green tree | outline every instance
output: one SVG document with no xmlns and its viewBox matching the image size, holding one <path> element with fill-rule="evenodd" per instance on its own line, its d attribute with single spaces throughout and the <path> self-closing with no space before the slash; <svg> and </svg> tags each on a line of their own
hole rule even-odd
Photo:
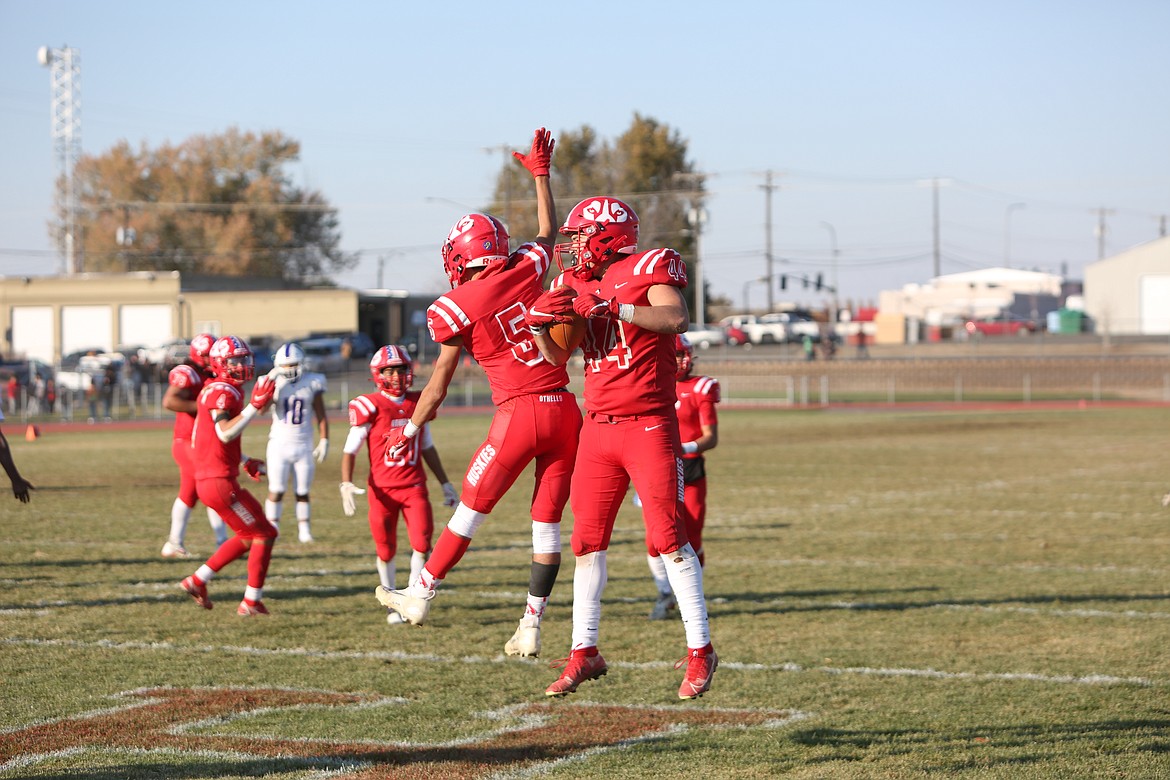
<svg viewBox="0 0 1170 780">
<path fill-rule="evenodd" d="M 144 144 L 136 151 L 124 140 L 100 156 L 83 156 L 76 165 L 78 255 L 83 271 L 178 271 L 190 273 L 270 278 L 295 283 L 327 283 L 330 274 L 355 266 L 358 257 L 341 252 L 338 215 L 321 193 L 296 186 L 285 168 L 299 158 L 300 144 L 278 132 L 245 133 L 233 128 L 220 135 L 192 137 L 178 145 L 165 144 L 151 150 Z M 63 204 L 58 201 L 58 221 L 49 228 L 58 239 L 63 235 Z"/>
<path fill-rule="evenodd" d="M 688 147 L 678 132 L 655 120 L 635 113 L 630 127 L 612 143 L 599 138 L 595 130 L 587 125 L 555 134 L 556 146 L 553 158 L 552 185 L 561 219 L 579 201 L 592 195 L 612 195 L 629 203 L 639 215 L 639 247 L 669 246 L 679 251 L 687 264 L 691 284 L 686 293 L 691 311 L 695 311 L 694 262 L 695 238 L 687 217 L 691 209 L 702 209 L 706 198 L 704 175 L 695 172 L 693 163 L 687 159 Z M 528 240 L 536 235 L 535 192 L 531 178 L 521 166 L 509 163 L 498 175 L 493 199 L 487 210 L 505 221 L 515 242 Z M 515 147 L 526 151 L 526 144 Z"/>
</svg>

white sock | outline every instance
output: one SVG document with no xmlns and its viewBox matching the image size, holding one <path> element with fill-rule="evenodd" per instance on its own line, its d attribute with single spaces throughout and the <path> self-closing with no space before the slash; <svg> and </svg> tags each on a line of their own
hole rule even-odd
<svg viewBox="0 0 1170 780">
<path fill-rule="evenodd" d="M 311 504 L 307 501 L 296 501 L 295 511 L 298 521 L 306 524 L 310 521 L 311 515 Z"/>
<path fill-rule="evenodd" d="M 435 591 L 442 581 L 442 578 L 436 578 L 425 566 L 420 570 L 418 579 L 407 587 L 410 595 L 421 598 L 425 598 Z"/>
<path fill-rule="evenodd" d="M 576 558 L 573 586 L 574 594 L 573 611 L 572 649 L 596 647 L 598 642 L 601 607 L 601 597 L 607 581 L 607 561 L 606 550 L 584 554 Z"/>
<path fill-rule="evenodd" d="M 205 584 L 209 582 L 215 575 L 217 573 L 205 564 L 200 566 L 195 573 L 195 577 L 197 578 Z"/>
<path fill-rule="evenodd" d="M 393 589 L 396 576 L 396 566 L 394 560 L 384 561 L 376 557 L 376 563 L 377 569 L 382 586 L 388 589 Z"/>
<path fill-rule="evenodd" d="M 209 507 L 207 510 L 208 520 L 215 536 L 216 546 L 221 545 L 226 541 L 228 536 L 226 525 L 217 513 Z"/>
<path fill-rule="evenodd" d="M 542 617 L 548 602 L 548 597 L 539 597 L 528 593 L 526 608 L 523 618 L 538 626 Z"/>
<path fill-rule="evenodd" d="M 408 586 L 415 584 L 418 580 L 427 558 L 426 553 L 412 550 Z"/>
<path fill-rule="evenodd" d="M 677 599 L 679 611 L 684 623 L 687 644 L 688 648 L 701 648 L 710 643 L 710 635 L 708 617 L 703 589 L 702 569 L 691 545 L 688 543 L 672 553 L 660 555 L 665 565 L 672 589 Z"/>
<path fill-rule="evenodd" d="M 247 586 L 244 595 L 244 599 L 253 602 L 259 602 L 262 598 L 263 589 Z"/>
<path fill-rule="evenodd" d="M 282 517 L 283 503 L 282 501 L 277 502 L 266 499 L 264 505 L 266 518 L 278 525 Z"/>
<path fill-rule="evenodd" d="M 172 505 L 171 516 L 171 523 L 168 541 L 173 545 L 180 547 L 184 547 L 185 534 L 192 508 L 184 503 L 177 497 Z"/>
<path fill-rule="evenodd" d="M 647 561 L 656 587 L 659 594 L 663 596 L 667 595 L 671 593 L 671 588 L 665 564 L 660 556 L 653 556 L 647 555 Z"/>
</svg>

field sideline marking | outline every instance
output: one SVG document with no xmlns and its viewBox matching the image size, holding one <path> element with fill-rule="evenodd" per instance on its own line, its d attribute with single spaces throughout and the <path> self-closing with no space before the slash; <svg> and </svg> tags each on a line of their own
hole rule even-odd
<svg viewBox="0 0 1170 780">
<path fill-rule="evenodd" d="M 386 660 L 462 664 L 531 663 L 523 660 L 510 659 L 505 656 L 445 656 L 434 654 L 416 654 L 387 651 L 342 652 L 293 648 L 268 649 L 245 646 L 180 645 L 169 642 L 116 642 L 108 641 L 86 642 L 71 640 L 10 637 L 0 640 L 0 644 L 132 651 L 141 650 L 316 658 L 328 660 Z M 744 672 L 777 672 L 924 678 L 944 680 L 975 681 L 1015 681 L 1081 685 L 1131 685 L 1143 687 L 1164 687 L 1168 682 L 1147 678 L 1094 674 L 1078 676 L 1012 672 L 997 673 L 951 672 L 934 669 L 806 666 L 790 662 L 775 664 L 746 663 L 722 660 L 719 667 Z M 611 667 L 633 669 L 660 669 L 673 668 L 675 663 L 667 661 L 637 662 L 609 661 Z"/>
</svg>

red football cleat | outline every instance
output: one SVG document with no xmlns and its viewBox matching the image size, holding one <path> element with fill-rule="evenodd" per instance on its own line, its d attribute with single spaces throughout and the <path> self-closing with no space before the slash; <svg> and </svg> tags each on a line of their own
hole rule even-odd
<svg viewBox="0 0 1170 780">
<path fill-rule="evenodd" d="M 698 698 L 710 689 L 713 677 L 718 664 L 718 658 L 710 643 L 703 649 L 688 649 L 688 655 L 675 664 L 676 669 L 686 665 L 686 672 L 678 693 L 679 698 L 686 700 Z"/>
<path fill-rule="evenodd" d="M 562 696 L 575 692 L 580 683 L 589 680 L 593 680 L 605 675 L 608 669 L 605 661 L 599 653 L 589 656 L 585 654 L 586 650 L 574 650 L 569 658 L 553 661 L 549 666 L 555 668 L 563 666 L 564 670 L 559 678 L 545 690 L 546 696 Z"/>
<path fill-rule="evenodd" d="M 239 605 L 237 609 L 237 614 L 244 617 L 249 617 L 259 615 L 268 615 L 269 613 L 262 601 L 250 602 L 244 599 Z"/>
<path fill-rule="evenodd" d="M 207 589 L 206 584 L 197 582 L 193 576 L 189 576 L 180 583 L 180 587 L 188 593 L 196 602 L 200 606 L 205 609 L 209 610 L 213 608 Z"/>
</svg>

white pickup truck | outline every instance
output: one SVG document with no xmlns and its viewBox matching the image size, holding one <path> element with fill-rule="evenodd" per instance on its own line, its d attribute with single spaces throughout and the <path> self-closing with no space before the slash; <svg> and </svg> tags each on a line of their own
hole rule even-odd
<svg viewBox="0 0 1170 780">
<path fill-rule="evenodd" d="M 736 327 L 745 333 L 749 342 L 753 344 L 764 344 L 798 342 L 806 335 L 811 336 L 815 342 L 820 340 L 820 327 L 817 322 L 803 315 L 792 312 L 776 312 L 759 316 L 748 314 L 732 315 L 721 320 L 721 325 Z"/>
</svg>

